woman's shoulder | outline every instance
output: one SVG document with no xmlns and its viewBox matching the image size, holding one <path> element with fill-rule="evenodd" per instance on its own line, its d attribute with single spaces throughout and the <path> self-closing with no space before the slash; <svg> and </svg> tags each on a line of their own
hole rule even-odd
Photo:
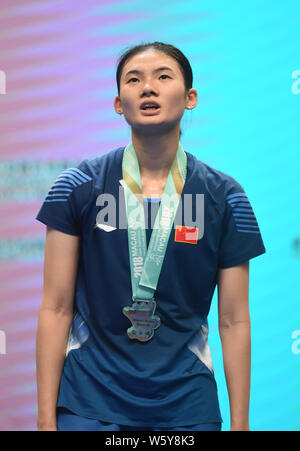
<svg viewBox="0 0 300 451">
<path fill-rule="evenodd" d="M 194 160 L 194 176 L 199 179 L 211 190 L 222 190 L 223 194 L 235 191 L 236 192 L 244 192 L 242 185 L 231 175 L 220 170 L 199 159 L 193 154 L 190 153 L 191 158 Z"/>
<path fill-rule="evenodd" d="M 119 147 L 95 156 L 92 156 L 83 160 L 78 164 L 77 168 L 93 179 L 98 179 L 102 175 L 120 162 L 120 158 L 122 154 L 125 147 Z"/>
</svg>

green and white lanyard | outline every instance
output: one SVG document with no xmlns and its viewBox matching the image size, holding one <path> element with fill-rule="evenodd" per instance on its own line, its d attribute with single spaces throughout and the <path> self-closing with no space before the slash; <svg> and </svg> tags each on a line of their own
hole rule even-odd
<svg viewBox="0 0 300 451">
<path fill-rule="evenodd" d="M 154 296 L 165 255 L 171 230 L 185 181 L 187 169 L 187 157 L 181 144 L 179 143 L 176 155 L 171 165 L 158 212 L 156 217 L 149 244 L 148 251 L 146 237 L 142 187 L 138 158 L 131 142 L 124 150 L 122 165 L 123 183 L 125 198 L 128 232 L 129 253 L 133 304 L 123 308 L 124 315 L 128 317 L 133 326 L 126 330 L 129 338 L 144 342 L 150 340 L 154 334 L 154 330 L 160 326 L 160 318 L 154 314 L 156 306 Z"/>
</svg>

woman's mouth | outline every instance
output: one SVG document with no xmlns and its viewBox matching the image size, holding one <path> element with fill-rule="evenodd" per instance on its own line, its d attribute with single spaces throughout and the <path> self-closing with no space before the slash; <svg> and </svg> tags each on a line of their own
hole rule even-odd
<svg viewBox="0 0 300 451">
<path fill-rule="evenodd" d="M 160 110 L 160 108 L 161 107 L 152 105 L 153 106 L 147 106 L 143 108 L 141 108 L 141 111 L 143 115 L 157 115 Z"/>
<path fill-rule="evenodd" d="M 151 115 L 156 114 L 158 113 L 160 109 L 160 105 L 156 102 L 155 101 L 147 100 L 142 103 L 140 107 L 141 110 L 143 115 Z"/>
</svg>

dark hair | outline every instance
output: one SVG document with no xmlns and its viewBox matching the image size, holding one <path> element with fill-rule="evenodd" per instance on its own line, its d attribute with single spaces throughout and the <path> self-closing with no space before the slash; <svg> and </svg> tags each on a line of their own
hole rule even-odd
<svg viewBox="0 0 300 451">
<path fill-rule="evenodd" d="M 161 42 L 156 41 L 149 43 L 143 43 L 127 49 L 119 58 L 117 62 L 116 80 L 118 89 L 118 95 L 120 95 L 120 81 L 123 68 L 127 61 L 132 57 L 139 53 L 151 48 L 164 53 L 170 57 L 174 58 L 178 63 L 183 76 L 186 91 L 192 88 L 193 82 L 193 76 L 192 69 L 188 60 L 182 52 L 177 48 L 170 44 L 166 44 Z M 180 137 L 181 135 L 181 129 L 180 131 Z"/>
</svg>

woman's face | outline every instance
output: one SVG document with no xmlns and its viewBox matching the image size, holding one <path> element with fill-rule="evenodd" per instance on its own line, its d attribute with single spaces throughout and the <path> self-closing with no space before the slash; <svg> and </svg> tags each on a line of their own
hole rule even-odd
<svg viewBox="0 0 300 451">
<path fill-rule="evenodd" d="M 120 81 L 120 96 L 116 96 L 114 103 L 115 109 L 118 114 L 123 113 L 126 120 L 131 127 L 142 130 L 146 133 L 148 131 L 155 132 L 168 130 L 179 124 L 186 107 L 190 109 L 196 106 L 197 94 L 194 89 L 190 89 L 188 94 L 185 89 L 184 79 L 179 65 L 176 60 L 159 51 L 152 49 L 148 49 L 130 58 L 123 68 Z M 159 106 L 155 109 L 143 109 L 143 104 L 154 102 Z"/>
</svg>

